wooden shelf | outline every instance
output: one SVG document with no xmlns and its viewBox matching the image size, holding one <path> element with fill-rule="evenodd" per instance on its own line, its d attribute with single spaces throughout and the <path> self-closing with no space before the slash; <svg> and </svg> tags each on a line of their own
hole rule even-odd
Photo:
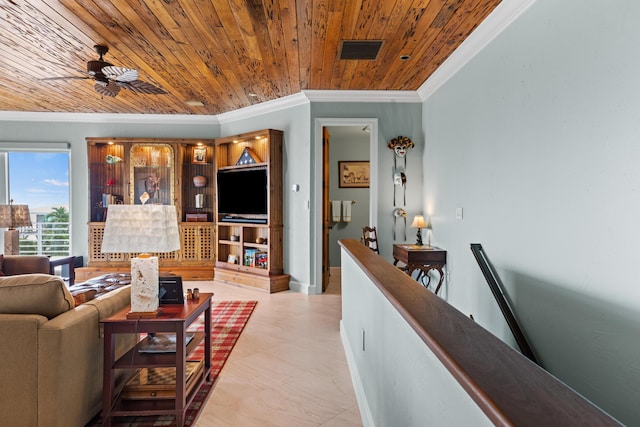
<svg viewBox="0 0 640 427">
<path fill-rule="evenodd" d="M 89 253 L 87 267 L 79 270 L 79 276 L 86 278 L 130 268 L 130 254 L 103 254 L 101 248 L 105 222 L 109 209 L 103 205 L 103 194 L 112 195 L 124 204 L 139 204 L 141 179 L 154 172 L 160 179 L 159 201 L 165 204 L 172 204 L 176 206 L 180 220 L 181 250 L 166 254 L 158 254 L 161 270 L 169 268 L 185 278 L 189 277 L 194 280 L 213 278 L 213 263 L 215 259 L 215 227 L 214 222 L 215 184 L 214 168 L 215 164 L 214 139 L 136 138 L 98 138 L 88 137 L 87 142 L 89 165 Z M 186 222 L 186 214 L 195 212 L 206 214 L 208 222 Z M 192 163 L 195 148 L 205 149 L 207 163 Z M 207 182 L 204 187 L 195 187 L 193 179 L 196 175 L 206 176 Z M 204 206 L 197 209 L 195 199 L 197 194 L 203 194 Z"/>
<path fill-rule="evenodd" d="M 267 174 L 267 215 L 242 215 L 246 218 L 265 219 L 267 224 L 225 221 L 223 215 L 217 214 L 216 237 L 216 264 L 215 279 L 222 281 L 265 290 L 269 292 L 276 292 L 288 289 L 289 277 L 283 273 L 283 224 L 282 203 L 283 199 L 282 188 L 282 131 L 269 129 L 215 140 L 216 174 L 221 171 L 252 169 L 265 169 Z M 256 163 L 236 165 L 246 148 L 255 157 Z M 261 266 L 245 265 L 245 257 L 251 257 Z M 231 240 L 232 235 L 238 236 L 238 240 Z M 236 259 L 235 263 L 227 262 L 231 259 Z M 264 243 L 257 242 L 264 239 Z"/>
</svg>

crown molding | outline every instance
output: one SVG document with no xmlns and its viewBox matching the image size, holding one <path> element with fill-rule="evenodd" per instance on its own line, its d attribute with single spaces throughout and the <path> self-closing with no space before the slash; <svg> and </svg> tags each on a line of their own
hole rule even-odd
<svg viewBox="0 0 640 427">
<path fill-rule="evenodd" d="M 0 121 L 48 122 L 100 123 L 116 123 L 121 124 L 125 123 L 140 124 L 192 124 L 213 125 L 218 124 L 217 116 L 211 115 L 182 115 L 160 114 L 123 114 L 101 113 L 74 113 L 42 112 L 32 112 L 0 111 Z"/>
<path fill-rule="evenodd" d="M 382 103 L 391 102 L 418 103 L 422 102 L 416 91 L 392 91 L 378 90 L 374 91 L 360 90 L 304 90 L 303 92 L 310 102 L 368 102 L 373 103 L 377 102 Z"/>
<path fill-rule="evenodd" d="M 282 97 L 277 99 L 264 102 L 229 112 L 219 114 L 217 117 L 218 123 L 223 124 L 232 122 L 244 119 L 248 119 L 258 115 L 269 113 L 305 104 L 309 104 L 309 99 L 301 92 L 295 94 Z"/>
<path fill-rule="evenodd" d="M 421 86 L 417 91 L 417 93 L 423 102 L 432 95 L 474 57 L 481 51 L 498 35 L 507 27 L 511 24 L 537 0 L 511 0 L 507 1 L 502 1 L 494 10 L 470 35 L 436 70 Z"/>
</svg>

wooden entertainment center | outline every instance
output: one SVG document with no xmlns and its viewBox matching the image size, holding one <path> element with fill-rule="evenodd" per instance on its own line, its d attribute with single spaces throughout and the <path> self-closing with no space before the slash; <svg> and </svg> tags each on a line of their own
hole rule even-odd
<svg viewBox="0 0 640 427">
<path fill-rule="evenodd" d="M 216 176 L 221 174 L 238 175 L 237 180 L 248 171 L 265 174 L 266 179 L 265 210 L 261 213 L 250 213 L 259 211 L 256 206 L 238 209 L 250 212 L 221 212 L 219 205 L 216 218 L 217 226 L 215 278 L 220 281 L 255 287 L 272 292 L 289 290 L 289 275 L 283 274 L 283 240 L 282 143 L 283 131 L 271 130 L 253 132 L 215 140 Z M 243 188 L 237 188 L 238 198 L 243 196 Z M 220 194 L 217 198 L 219 204 L 222 199 Z M 261 254 L 263 261 L 259 261 Z"/>
<path fill-rule="evenodd" d="M 103 231 L 109 203 L 141 204 L 140 195 L 146 192 L 150 197 L 146 203 L 175 204 L 178 213 L 182 249 L 169 253 L 158 253 L 161 273 L 172 273 L 182 276 L 184 280 L 210 280 L 214 278 L 219 281 L 275 292 L 289 289 L 289 276 L 283 273 L 282 152 L 283 131 L 267 129 L 218 139 L 132 138 L 87 138 L 89 170 L 89 250 L 87 267 L 76 269 L 76 280 L 81 281 L 106 273 L 129 272 L 131 253 L 106 254 L 101 251 Z M 256 174 L 264 175 L 265 195 L 252 186 L 250 192 L 239 188 L 231 188 L 240 204 L 230 199 L 225 206 L 232 211 L 236 206 L 241 212 L 220 212 L 216 178 L 220 172 L 231 186 L 239 179 L 248 179 Z M 253 198 L 242 203 L 244 194 L 252 194 Z M 255 205 L 265 204 L 255 211 Z"/>
</svg>

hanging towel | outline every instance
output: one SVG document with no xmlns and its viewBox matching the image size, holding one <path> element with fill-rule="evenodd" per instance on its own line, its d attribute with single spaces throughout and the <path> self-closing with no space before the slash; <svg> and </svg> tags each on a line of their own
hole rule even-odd
<svg viewBox="0 0 640 427">
<path fill-rule="evenodd" d="M 346 222 L 350 222 L 351 220 L 351 212 L 352 202 L 351 200 L 347 200 L 342 202 L 342 213 L 343 221 Z"/>
<path fill-rule="evenodd" d="M 341 218 L 341 201 L 336 200 L 332 200 L 331 203 L 331 217 L 333 222 L 340 222 Z"/>
</svg>

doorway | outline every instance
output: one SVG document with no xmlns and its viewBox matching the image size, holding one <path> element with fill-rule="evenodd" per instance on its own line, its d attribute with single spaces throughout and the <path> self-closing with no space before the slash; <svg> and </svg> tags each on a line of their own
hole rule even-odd
<svg viewBox="0 0 640 427">
<path fill-rule="evenodd" d="M 377 220 L 377 208 L 378 132 L 378 120 L 362 118 L 349 119 L 337 118 L 319 118 L 315 120 L 314 175 L 314 211 L 312 227 L 314 239 L 314 253 L 313 258 L 314 264 L 312 270 L 314 286 L 310 287 L 310 293 L 321 294 L 328 280 L 329 258 L 328 254 L 329 236 L 328 230 L 329 224 L 327 216 L 330 212 L 329 206 L 328 189 L 324 185 L 327 168 L 331 166 L 329 162 L 331 144 L 329 139 L 329 147 L 326 151 L 324 143 L 326 136 L 325 131 L 327 127 L 333 129 L 347 127 L 360 131 L 367 127 L 369 138 L 369 153 L 368 153 L 370 169 L 369 196 L 366 220 L 367 224 L 376 226 Z M 329 178 L 338 181 L 337 172 Z M 362 225 L 357 224 L 360 233 Z M 358 208 L 363 209 L 362 201 Z M 354 222 L 352 228 L 356 227 Z"/>
</svg>

